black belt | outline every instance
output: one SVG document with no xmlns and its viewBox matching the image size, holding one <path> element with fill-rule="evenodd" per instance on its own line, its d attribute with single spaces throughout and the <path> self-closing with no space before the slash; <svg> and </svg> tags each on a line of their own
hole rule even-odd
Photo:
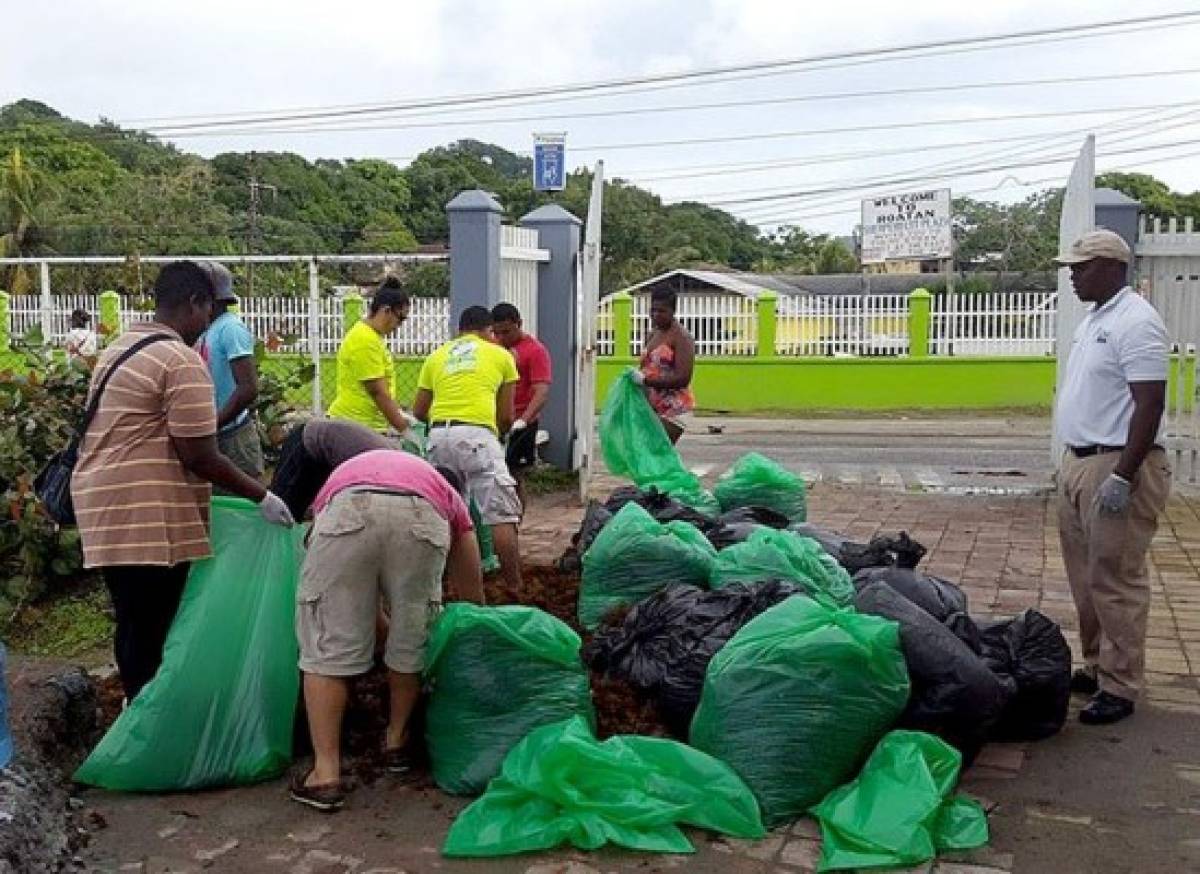
<svg viewBox="0 0 1200 874">
<path fill-rule="evenodd" d="M 1070 451 L 1078 458 L 1087 458 L 1102 454 L 1114 453 L 1124 451 L 1125 446 L 1116 446 L 1094 445 L 1093 446 L 1075 447 L 1069 447 Z M 1163 447 L 1159 444 L 1155 444 L 1151 447 L 1151 451 L 1162 451 Z"/>
<path fill-rule="evenodd" d="M 458 420 L 442 420 L 429 423 L 430 428 L 444 428 L 464 426 L 469 427 L 483 428 L 487 429 L 489 426 L 474 422 L 470 422 Z"/>
<path fill-rule="evenodd" d="M 1078 458 L 1086 458 L 1098 455 L 1116 452 L 1120 452 L 1124 450 L 1124 446 L 1091 445 L 1093 446 L 1073 447 L 1069 447 L 1071 452 Z"/>
</svg>

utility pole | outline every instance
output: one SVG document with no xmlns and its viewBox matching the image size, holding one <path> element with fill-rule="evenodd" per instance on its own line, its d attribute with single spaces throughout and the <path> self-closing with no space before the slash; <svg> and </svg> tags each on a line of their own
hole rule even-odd
<svg viewBox="0 0 1200 874">
<path fill-rule="evenodd" d="M 258 225 L 261 202 L 261 191 L 268 190 L 273 198 L 277 193 L 277 187 L 259 182 L 257 175 L 257 151 L 251 151 L 249 162 L 249 199 L 247 241 L 247 254 L 257 254 L 260 242 Z M 253 295 L 254 287 L 254 263 L 247 263 L 248 294 Z"/>
</svg>

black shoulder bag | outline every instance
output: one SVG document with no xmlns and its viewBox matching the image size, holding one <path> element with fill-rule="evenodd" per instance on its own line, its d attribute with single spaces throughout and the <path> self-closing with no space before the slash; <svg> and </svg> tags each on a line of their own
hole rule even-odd
<svg viewBox="0 0 1200 874">
<path fill-rule="evenodd" d="M 173 339 L 169 334 L 154 334 L 141 339 L 119 356 L 106 372 L 87 407 L 81 423 L 72 439 L 66 448 L 54 454 L 34 480 L 34 491 L 51 519 L 61 525 L 74 525 L 76 520 L 71 493 L 71 479 L 78 460 L 79 448 L 96 413 L 103 393 L 114 373 L 135 354 L 154 342 Z"/>
</svg>

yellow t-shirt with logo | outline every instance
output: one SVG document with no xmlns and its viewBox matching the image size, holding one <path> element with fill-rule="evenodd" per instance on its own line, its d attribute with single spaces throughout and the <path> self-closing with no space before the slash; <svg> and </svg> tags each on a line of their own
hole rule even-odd
<svg viewBox="0 0 1200 874">
<path fill-rule="evenodd" d="M 480 425 L 497 432 L 496 413 L 496 397 L 501 385 L 518 382 L 519 376 L 513 356 L 503 347 L 473 335 L 464 335 L 441 346 L 425 360 L 419 375 L 418 388 L 431 391 L 434 397 L 429 417 L 431 423 L 451 421 Z"/>
<path fill-rule="evenodd" d="M 357 422 L 377 431 L 387 431 L 389 423 L 362 382 L 384 377 L 390 392 L 394 382 L 395 365 L 381 335 L 365 322 L 361 321 L 347 333 L 340 346 L 337 355 L 336 396 L 328 411 L 329 417 Z"/>
</svg>

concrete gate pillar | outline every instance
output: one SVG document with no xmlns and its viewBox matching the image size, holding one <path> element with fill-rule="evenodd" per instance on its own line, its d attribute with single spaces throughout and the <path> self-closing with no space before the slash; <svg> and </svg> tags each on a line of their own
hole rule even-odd
<svg viewBox="0 0 1200 874">
<path fill-rule="evenodd" d="M 568 471 L 573 469 L 576 428 L 577 331 L 578 322 L 577 303 L 578 266 L 582 221 L 560 206 L 553 204 L 536 209 L 520 219 L 519 225 L 538 230 L 540 248 L 549 251 L 551 260 L 538 264 L 538 338 L 547 347 L 552 360 L 554 379 L 549 400 L 541 418 L 541 427 L 549 433 L 550 439 L 542 453 L 543 458 L 560 469 Z"/>
<path fill-rule="evenodd" d="M 451 333 L 456 332 L 460 314 L 470 306 L 483 306 L 490 309 L 501 301 L 501 220 L 504 208 L 486 191 L 475 189 L 461 192 L 447 204 L 450 242 L 450 305 Z"/>
</svg>

